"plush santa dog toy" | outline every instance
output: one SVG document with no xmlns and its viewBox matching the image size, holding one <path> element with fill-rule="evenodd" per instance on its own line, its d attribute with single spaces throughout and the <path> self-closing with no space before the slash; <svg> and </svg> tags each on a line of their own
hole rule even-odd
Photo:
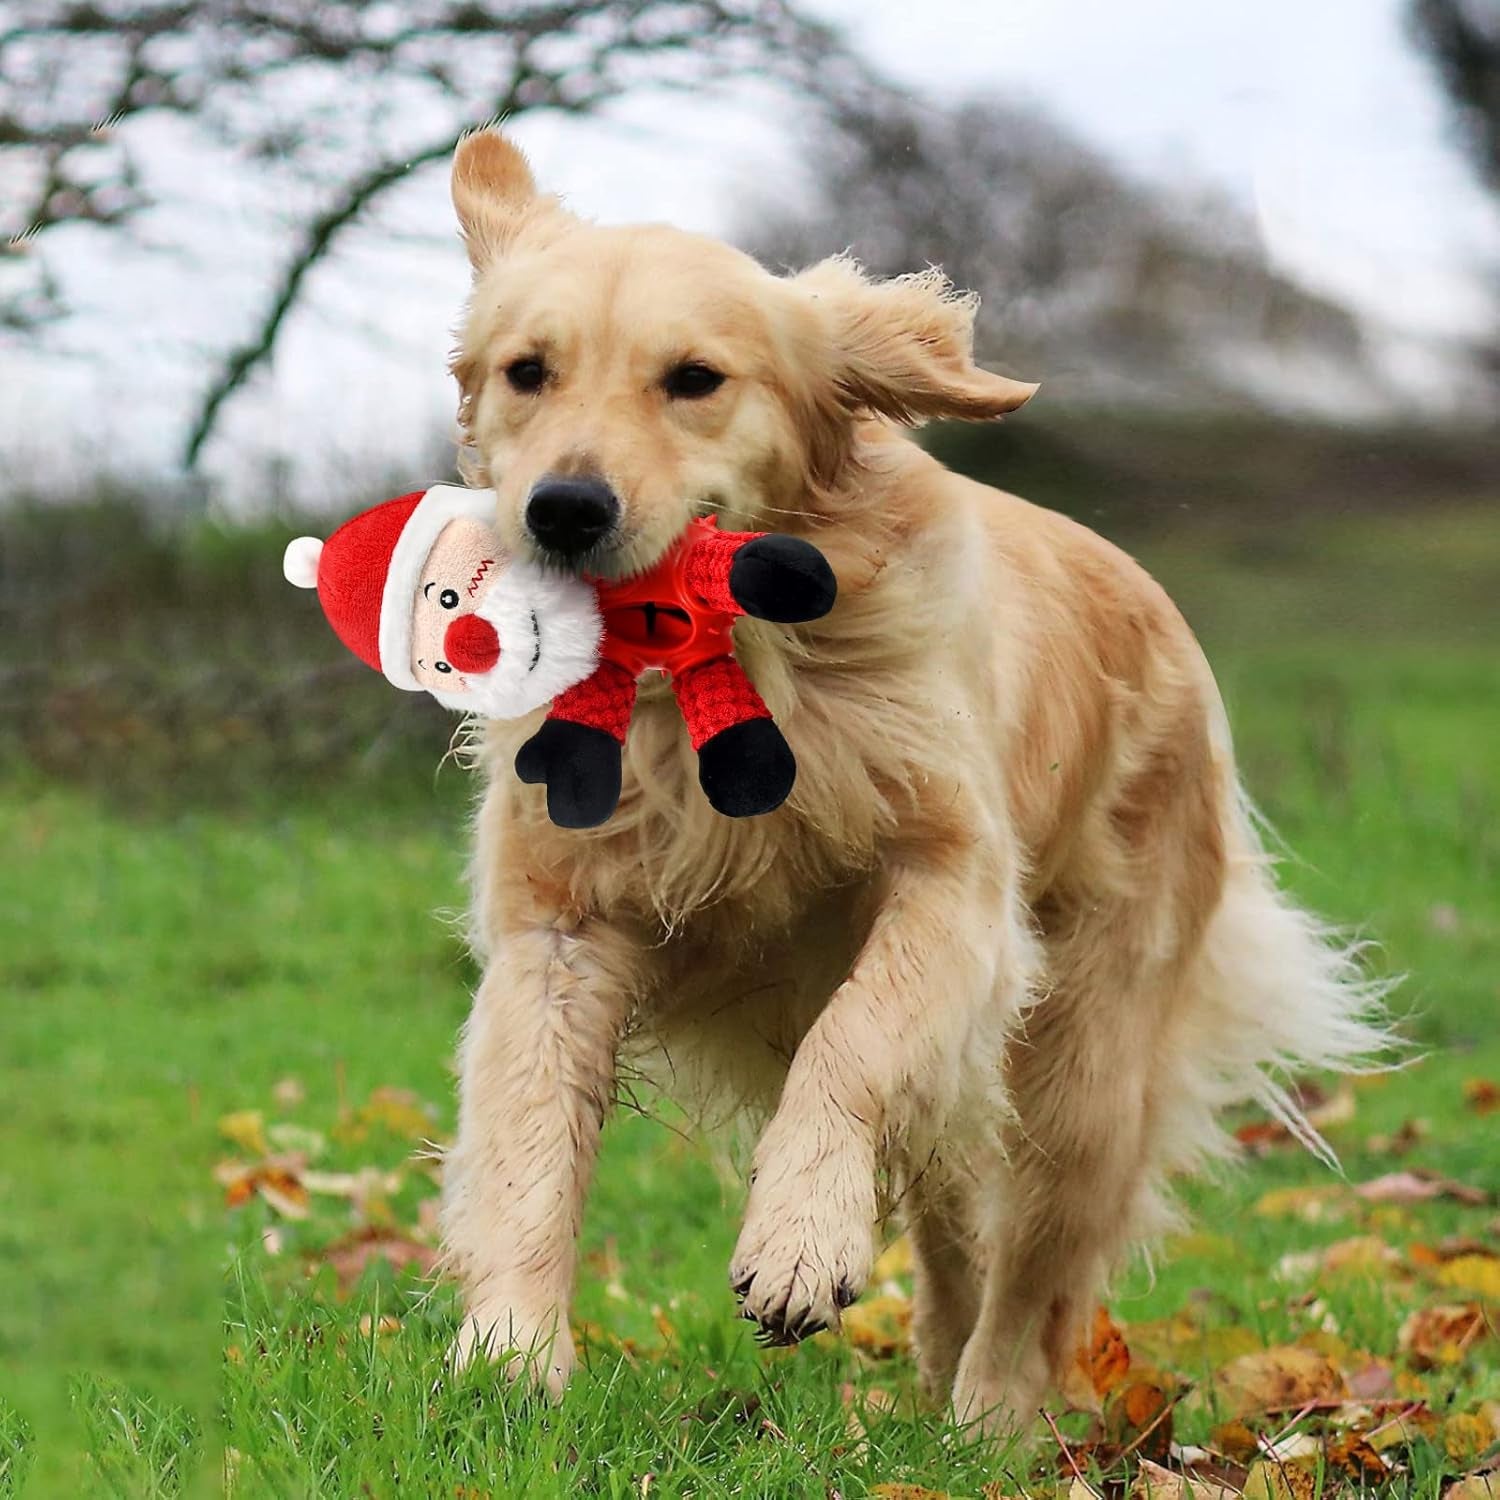
<svg viewBox="0 0 1500 1500">
<path fill-rule="evenodd" d="M 285 549 L 284 575 L 298 587 L 315 588 L 330 624 L 348 649 L 402 690 L 427 691 L 448 708 L 488 717 L 513 719 L 551 701 L 548 718 L 516 755 L 522 781 L 546 784 L 548 814 L 559 827 L 592 827 L 607 821 L 621 794 L 621 759 L 640 675 L 654 670 L 669 674 L 700 768 L 700 781 L 713 807 L 730 817 L 769 813 L 786 799 L 795 779 L 795 759 L 763 701 L 733 656 L 732 624 L 742 614 L 785 623 L 815 620 L 832 608 L 837 586 L 823 554 L 806 541 L 778 534 L 719 532 L 713 519 L 693 521 L 679 542 L 648 572 L 619 583 L 557 574 L 506 552 L 492 526 L 494 492 L 441 485 L 380 504 L 351 518 L 326 540 L 298 537 Z"/>
</svg>

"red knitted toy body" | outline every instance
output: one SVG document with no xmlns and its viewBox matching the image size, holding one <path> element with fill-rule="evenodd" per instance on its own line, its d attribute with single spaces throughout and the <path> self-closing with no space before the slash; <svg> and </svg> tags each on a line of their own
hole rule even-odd
<svg viewBox="0 0 1500 1500">
<path fill-rule="evenodd" d="M 770 712 L 733 655 L 732 625 L 746 612 L 730 592 L 729 575 L 741 547 L 765 534 L 719 532 L 714 518 L 695 520 L 678 544 L 647 572 L 622 582 L 601 581 L 596 584 L 604 626 L 599 666 L 592 676 L 556 697 L 548 717 L 599 729 L 624 743 L 634 707 L 637 678 L 649 671 L 660 671 L 669 676 L 695 752 L 716 734 L 751 719 L 770 719 Z"/>
</svg>

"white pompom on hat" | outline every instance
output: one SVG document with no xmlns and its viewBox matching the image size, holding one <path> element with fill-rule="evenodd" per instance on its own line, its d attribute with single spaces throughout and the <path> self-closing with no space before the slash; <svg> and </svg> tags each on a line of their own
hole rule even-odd
<svg viewBox="0 0 1500 1500">
<path fill-rule="evenodd" d="M 297 537 L 284 549 L 283 572 L 288 581 L 300 588 L 316 588 L 325 614 L 336 634 L 354 654 L 384 675 L 395 686 L 410 691 L 425 691 L 412 672 L 410 655 L 413 612 L 422 569 L 442 529 L 452 520 L 466 516 L 486 522 L 493 520 L 496 498 L 493 490 L 439 484 L 425 491 L 396 498 L 357 514 L 332 533 L 325 543 L 314 537 Z"/>
</svg>

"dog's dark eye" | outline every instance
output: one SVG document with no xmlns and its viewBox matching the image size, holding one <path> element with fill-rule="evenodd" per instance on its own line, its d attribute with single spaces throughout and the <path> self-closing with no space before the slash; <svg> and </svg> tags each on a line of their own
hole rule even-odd
<svg viewBox="0 0 1500 1500">
<path fill-rule="evenodd" d="M 685 362 L 672 368 L 664 378 L 663 385 L 668 395 L 676 399 L 699 399 L 712 393 L 724 383 L 724 374 L 701 362 Z"/>
<path fill-rule="evenodd" d="M 526 357 L 515 361 L 508 366 L 505 372 L 510 385 L 519 392 L 534 393 L 542 387 L 547 377 L 547 369 L 543 361 L 534 357 Z"/>
<path fill-rule="evenodd" d="M 449 610 L 456 608 L 459 602 L 459 595 L 452 588 L 443 590 L 440 594 L 439 601 L 442 607 Z"/>
<path fill-rule="evenodd" d="M 439 660 L 434 663 L 435 668 L 439 673 L 448 674 L 453 670 L 450 664 L 444 661 Z"/>
</svg>

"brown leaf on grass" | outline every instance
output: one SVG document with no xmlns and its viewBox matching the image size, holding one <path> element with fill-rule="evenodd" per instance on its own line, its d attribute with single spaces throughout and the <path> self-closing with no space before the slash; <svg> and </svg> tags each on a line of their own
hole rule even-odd
<svg viewBox="0 0 1500 1500">
<path fill-rule="evenodd" d="M 1473 1464 L 1485 1454 L 1500 1436 L 1497 1432 L 1494 1416 L 1488 1409 L 1482 1408 L 1477 1412 L 1453 1414 L 1445 1419 L 1442 1426 L 1442 1445 L 1448 1457 L 1454 1464 L 1465 1467 Z"/>
<path fill-rule="evenodd" d="M 1169 1456 L 1172 1445 L 1175 1384 L 1170 1378 L 1148 1370 L 1136 1369 L 1106 1396 L 1103 1415 L 1103 1428 L 1107 1441 L 1141 1457 L 1162 1461 Z"/>
<path fill-rule="evenodd" d="M 1473 1345 L 1490 1333 L 1483 1309 L 1477 1301 L 1457 1304 L 1440 1304 L 1415 1310 L 1404 1320 L 1398 1335 L 1398 1346 L 1418 1368 L 1431 1368 L 1461 1363 Z"/>
<path fill-rule="evenodd" d="M 842 1316 L 842 1333 L 845 1340 L 854 1347 L 875 1358 L 890 1358 L 906 1352 L 910 1348 L 911 1303 L 903 1297 L 882 1295 L 866 1298 L 845 1310 Z"/>
<path fill-rule="evenodd" d="M 1321 1352 L 1295 1345 L 1284 1345 L 1239 1356 L 1214 1373 L 1205 1394 L 1222 1413 L 1242 1417 L 1264 1412 L 1296 1410 L 1310 1403 L 1345 1397 L 1345 1379 L 1334 1361 Z"/>
<path fill-rule="evenodd" d="M 1277 1189 L 1267 1192 L 1254 1205 L 1253 1212 L 1259 1216 L 1277 1218 L 1290 1217 L 1311 1223 L 1320 1223 L 1346 1216 L 1352 1207 L 1347 1190 L 1339 1185 L 1320 1185 Z"/>
<path fill-rule="evenodd" d="M 383 1228 L 367 1227 L 345 1236 L 327 1247 L 315 1258 L 316 1262 L 332 1267 L 341 1294 L 346 1295 L 355 1288 L 367 1266 L 383 1259 L 398 1271 L 410 1268 L 425 1276 L 431 1272 L 437 1260 L 437 1253 L 433 1248 Z"/>
<path fill-rule="evenodd" d="M 881 1500 L 950 1500 L 947 1492 L 937 1491 L 917 1484 L 901 1482 L 875 1484 L 868 1493 L 873 1497 L 881 1497 Z"/>
<path fill-rule="evenodd" d="M 902 1235 L 885 1248 L 876 1260 L 871 1273 L 870 1284 L 877 1285 L 883 1282 L 910 1275 L 913 1271 L 913 1256 L 910 1241 L 906 1235 Z"/>
<path fill-rule="evenodd" d="M 1442 1500 L 1500 1500 L 1500 1470 L 1491 1469 L 1469 1475 L 1456 1481 L 1443 1492 Z"/>
<path fill-rule="evenodd" d="M 1071 1405 L 1083 1409 L 1097 1409 L 1099 1401 L 1124 1380 L 1131 1368 L 1131 1356 L 1124 1334 L 1112 1320 L 1107 1309 L 1101 1305 L 1096 1310 L 1089 1340 L 1078 1348 L 1062 1382 L 1064 1395 Z"/>
<path fill-rule="evenodd" d="M 373 1132 L 382 1132 L 400 1138 L 419 1141 L 431 1138 L 435 1128 L 435 1112 L 410 1090 L 383 1086 L 374 1088 L 366 1101 L 353 1111 L 345 1114 L 334 1127 L 334 1136 L 344 1144 L 362 1143 Z"/>
<path fill-rule="evenodd" d="M 1414 1168 L 1386 1174 L 1355 1187 L 1354 1192 L 1365 1201 L 1387 1203 L 1413 1203 L 1445 1198 L 1471 1205 L 1482 1205 L 1488 1202 L 1490 1195 L 1484 1190 L 1461 1183 L 1427 1170 Z"/>
<path fill-rule="evenodd" d="M 1490 1079 L 1475 1078 L 1464 1081 L 1463 1095 L 1467 1108 L 1481 1115 L 1492 1113 L 1500 1109 L 1500 1084 Z"/>
<path fill-rule="evenodd" d="M 1391 1469 L 1363 1434 L 1355 1431 L 1332 1434 L 1327 1440 L 1323 1457 L 1328 1466 L 1354 1479 L 1362 1488 L 1381 1483 L 1390 1477 Z"/>
<path fill-rule="evenodd" d="M 226 1208 L 239 1208 L 258 1196 L 282 1217 L 297 1220 L 306 1218 L 309 1210 L 309 1196 L 301 1177 L 302 1161 L 297 1157 L 268 1157 L 254 1164 L 233 1161 L 221 1162 L 214 1168 L 214 1176 L 223 1188 Z"/>
<path fill-rule="evenodd" d="M 228 1113 L 220 1117 L 217 1124 L 219 1134 L 250 1155 L 263 1157 L 269 1154 L 270 1148 L 265 1135 L 264 1114 L 259 1110 L 247 1109 Z"/>
<path fill-rule="evenodd" d="M 1151 1460 L 1143 1460 L 1140 1464 L 1134 1481 L 1128 1493 L 1128 1500 L 1238 1500 L 1241 1491 L 1218 1480 L 1195 1473 L 1179 1473 Z"/>
<path fill-rule="evenodd" d="M 1242 1419 L 1236 1418 L 1213 1427 L 1210 1440 L 1212 1447 L 1238 1463 L 1247 1464 L 1256 1458 L 1260 1451 L 1260 1437 Z"/>
<path fill-rule="evenodd" d="M 1243 1500 L 1316 1500 L 1321 1487 L 1314 1470 L 1301 1464 L 1262 1459 L 1251 1466 L 1243 1492 Z"/>
<path fill-rule="evenodd" d="M 1375 1155 L 1404 1156 L 1424 1142 L 1430 1133 L 1430 1126 L 1424 1119 L 1408 1118 L 1390 1135 L 1382 1134 L 1370 1135 L 1365 1142 L 1365 1150 Z"/>
<path fill-rule="evenodd" d="M 280 1107 L 286 1109 L 296 1108 L 305 1101 L 306 1093 L 305 1086 L 299 1078 L 293 1075 L 287 1075 L 276 1082 L 271 1089 L 273 1101 Z"/>
<path fill-rule="evenodd" d="M 1435 1270 L 1434 1279 L 1442 1285 L 1474 1293 L 1487 1300 L 1500 1303 L 1500 1257 L 1486 1253 L 1465 1253 L 1448 1260 Z"/>
<path fill-rule="evenodd" d="M 1304 1280 L 1327 1275 L 1353 1275 L 1364 1276 L 1387 1271 L 1401 1264 L 1401 1255 L 1397 1250 L 1376 1236 L 1362 1235 L 1341 1240 L 1316 1250 L 1291 1253 L 1282 1257 L 1276 1267 L 1277 1276 L 1285 1280 Z"/>
</svg>

